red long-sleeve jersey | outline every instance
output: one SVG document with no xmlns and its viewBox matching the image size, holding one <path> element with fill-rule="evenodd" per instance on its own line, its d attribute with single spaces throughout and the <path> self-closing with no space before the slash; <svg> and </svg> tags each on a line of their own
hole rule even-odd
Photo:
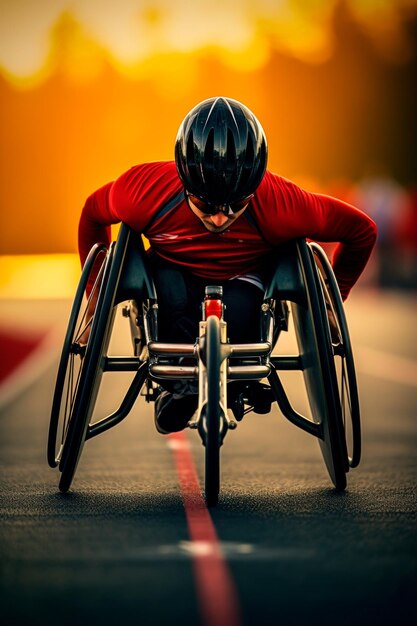
<svg viewBox="0 0 417 626">
<path fill-rule="evenodd" d="M 100 188 L 87 199 L 79 222 L 79 250 L 82 263 L 95 242 L 110 243 L 110 224 L 123 222 L 147 237 L 153 250 L 166 260 L 181 265 L 197 275 L 206 278 L 223 280 L 261 270 L 266 258 L 276 246 L 295 238 L 305 238 L 323 242 L 338 242 L 331 262 L 344 300 L 366 265 L 376 239 L 376 225 L 365 213 L 342 201 L 325 195 L 307 192 L 288 180 L 267 171 L 247 210 L 222 233 L 210 233 L 191 210 L 181 193 L 182 187 L 174 161 L 147 163 L 132 167 L 115 181 Z"/>
</svg>

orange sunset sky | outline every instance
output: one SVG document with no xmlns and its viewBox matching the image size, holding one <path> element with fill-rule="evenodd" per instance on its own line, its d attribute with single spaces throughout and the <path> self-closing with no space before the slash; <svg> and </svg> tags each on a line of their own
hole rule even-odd
<svg viewBox="0 0 417 626">
<path fill-rule="evenodd" d="M 222 94 L 243 101 L 260 119 L 268 136 L 270 153 L 269 168 L 312 189 L 334 189 L 365 174 L 367 169 L 377 164 L 405 185 L 416 184 L 416 114 L 417 0 L 195 0 L 125 0 L 102 2 L 95 0 L 0 0 L 0 209 L 1 255 L 76 252 L 77 221 L 87 194 L 138 162 L 172 158 L 176 132 L 185 113 L 201 99 Z"/>
</svg>

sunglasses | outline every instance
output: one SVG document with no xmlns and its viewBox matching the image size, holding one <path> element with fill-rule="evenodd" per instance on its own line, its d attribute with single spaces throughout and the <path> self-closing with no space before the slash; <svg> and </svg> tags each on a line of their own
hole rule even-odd
<svg viewBox="0 0 417 626">
<path fill-rule="evenodd" d="M 207 215 L 214 215 L 221 213 L 227 216 L 230 216 L 236 213 L 245 208 L 253 196 L 253 194 L 237 202 L 221 205 L 206 202 L 202 200 L 196 196 L 186 191 L 187 200 L 192 202 L 192 203 L 198 210 Z"/>
</svg>

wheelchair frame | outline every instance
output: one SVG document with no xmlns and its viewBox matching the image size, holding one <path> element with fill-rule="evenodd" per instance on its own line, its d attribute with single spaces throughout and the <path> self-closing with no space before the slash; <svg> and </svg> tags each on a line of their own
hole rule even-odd
<svg viewBox="0 0 417 626">
<path fill-rule="evenodd" d="M 226 390 L 228 380 L 267 380 L 282 414 L 295 425 L 318 439 L 328 473 L 337 491 L 346 488 L 346 472 L 359 464 L 361 451 L 359 400 L 351 345 L 342 301 L 330 263 L 320 245 L 299 239 L 279 248 L 261 311 L 261 341 L 253 344 L 228 344 L 225 321 L 212 316 L 200 323 L 200 333 L 194 344 L 171 344 L 158 342 L 157 299 L 141 237 L 122 223 L 117 240 L 107 250 L 101 245 L 94 246 L 85 263 L 73 305 L 59 365 L 52 407 L 48 440 L 48 464 L 61 470 L 60 490 L 66 492 L 70 488 L 85 441 L 115 426 L 128 415 L 145 384 L 147 401 L 153 401 L 157 395 L 156 384 L 163 381 L 188 378 L 199 381 L 199 410 L 188 426 L 198 429 L 205 446 L 205 497 L 209 506 L 217 503 L 220 486 L 219 450 L 227 430 L 235 428 L 237 423 L 227 413 Z M 147 353 L 130 357 L 109 356 L 107 352 L 117 305 L 126 301 L 140 303 L 140 323 L 131 322 L 134 351 L 138 353 L 135 333 L 141 326 Z M 136 372 L 117 411 L 90 424 L 103 372 Z M 278 373 L 282 370 L 302 371 L 313 419 L 303 416 L 292 407 Z M 288 311 L 287 302 L 291 303 L 299 354 L 284 356 L 271 354 L 281 332 L 287 329 Z M 90 297 L 97 297 L 96 311 L 90 320 L 86 319 L 88 305 L 83 309 L 83 301 L 89 279 L 100 263 L 100 270 Z M 89 338 L 85 346 L 79 341 L 85 325 L 90 326 Z M 328 316 L 329 310 L 336 321 L 336 337 L 332 337 Z M 194 365 L 180 365 L 177 359 L 185 356 L 194 360 Z"/>
</svg>

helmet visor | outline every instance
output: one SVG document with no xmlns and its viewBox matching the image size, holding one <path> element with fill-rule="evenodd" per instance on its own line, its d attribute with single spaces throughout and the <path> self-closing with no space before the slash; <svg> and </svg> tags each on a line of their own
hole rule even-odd
<svg viewBox="0 0 417 626">
<path fill-rule="evenodd" d="M 227 216 L 230 216 L 244 209 L 250 201 L 253 196 L 253 193 L 239 201 L 228 204 L 214 204 L 204 201 L 198 197 L 188 192 L 186 192 L 187 201 L 192 203 L 198 210 L 207 215 L 214 215 L 221 213 Z"/>
</svg>

